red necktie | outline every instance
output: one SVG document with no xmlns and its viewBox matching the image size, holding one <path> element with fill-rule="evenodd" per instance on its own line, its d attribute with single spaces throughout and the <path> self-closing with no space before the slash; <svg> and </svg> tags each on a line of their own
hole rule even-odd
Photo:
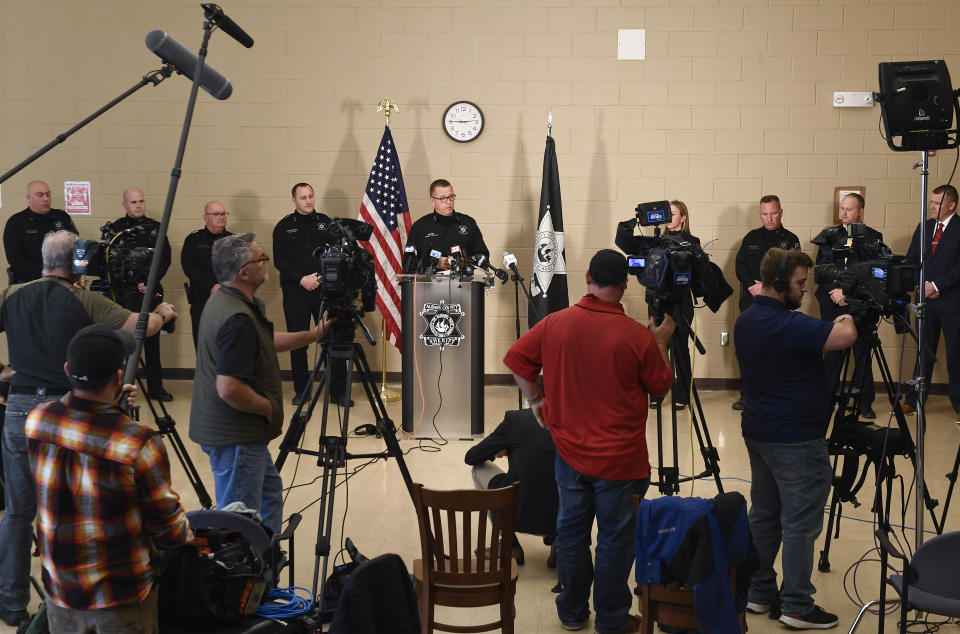
<svg viewBox="0 0 960 634">
<path fill-rule="evenodd" d="M 938 227 L 933 237 L 933 240 L 931 246 L 931 254 L 935 253 L 939 241 L 940 241 L 943 231 L 944 226 L 942 222 L 938 222 Z"/>
</svg>

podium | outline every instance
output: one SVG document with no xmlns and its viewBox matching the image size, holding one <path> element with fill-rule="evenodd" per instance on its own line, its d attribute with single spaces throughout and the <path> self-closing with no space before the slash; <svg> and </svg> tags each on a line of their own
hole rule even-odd
<svg viewBox="0 0 960 634">
<path fill-rule="evenodd" d="M 462 276 L 440 273 L 436 274 L 402 274 L 397 276 L 401 291 L 402 313 L 402 428 L 418 438 L 461 438 L 483 433 L 484 415 L 484 290 L 489 279 L 487 275 Z"/>
</svg>

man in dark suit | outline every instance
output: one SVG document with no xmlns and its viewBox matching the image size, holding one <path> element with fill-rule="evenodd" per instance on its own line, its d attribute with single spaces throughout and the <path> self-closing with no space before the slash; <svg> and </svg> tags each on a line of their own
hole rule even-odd
<svg viewBox="0 0 960 634">
<path fill-rule="evenodd" d="M 858 359 L 867 354 L 865 364 L 856 364 L 851 383 L 860 389 L 860 414 L 863 419 L 874 419 L 876 415 L 871 406 L 875 396 L 872 362 L 868 350 L 869 342 L 864 339 L 858 339 L 852 350 L 853 359 Z M 836 285 L 819 285 L 815 294 L 820 306 L 821 318 L 826 321 L 834 321 L 837 316 L 851 312 L 846 304 L 843 290 Z M 849 236 L 851 223 L 862 223 L 865 204 L 864 198 L 859 193 L 849 193 L 840 202 L 839 217 Z M 827 377 L 828 386 L 835 386 L 841 370 L 843 351 L 835 350 L 824 354 L 824 364 Z M 864 243 L 869 244 L 883 241 L 883 234 L 870 227 L 864 226 Z M 817 254 L 816 265 L 834 263 L 832 249 L 820 247 Z M 846 246 L 852 246 L 852 238 L 848 238 Z"/>
<path fill-rule="evenodd" d="M 522 482 L 516 520 L 516 532 L 539 535 L 551 540 L 555 537 L 558 503 L 558 492 L 554 472 L 555 448 L 549 431 L 538 423 L 531 409 L 507 411 L 503 420 L 492 433 L 468 450 L 464 459 L 466 463 L 473 466 L 473 479 L 478 489 L 506 488 L 515 482 Z M 524 553 L 515 535 L 512 554 L 519 564 L 523 564 Z M 500 457 L 508 457 L 508 471 L 505 473 L 491 462 Z M 555 556 L 552 548 L 548 566 Z"/>
<path fill-rule="evenodd" d="M 956 423 L 960 424 L 960 265 L 960 226 L 955 217 L 958 201 L 958 193 L 956 188 L 950 185 L 941 185 L 933 190 L 929 205 L 930 218 L 925 221 L 925 238 L 923 247 L 925 274 L 924 288 L 917 291 L 922 293 L 927 309 L 923 335 L 923 344 L 928 347 L 920 373 L 929 387 L 934 361 L 933 354 L 937 351 L 941 330 L 945 341 L 949 399 L 958 415 Z M 907 253 L 907 262 L 920 263 L 920 228 L 918 224 Z M 915 412 L 916 394 L 912 389 L 907 395 L 904 413 Z"/>
</svg>

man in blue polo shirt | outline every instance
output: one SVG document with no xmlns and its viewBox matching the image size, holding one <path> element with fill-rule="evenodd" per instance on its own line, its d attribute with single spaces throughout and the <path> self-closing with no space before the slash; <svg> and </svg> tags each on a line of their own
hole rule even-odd
<svg viewBox="0 0 960 634">
<path fill-rule="evenodd" d="M 837 626 L 837 617 L 816 605 L 812 597 L 816 590 L 811 581 L 814 545 L 822 529 L 823 509 L 830 490 L 832 472 L 825 437 L 830 415 L 830 395 L 822 360 L 823 352 L 850 347 L 858 338 L 851 314 L 840 315 L 831 323 L 797 312 L 806 289 L 812 259 L 802 251 L 771 248 L 761 261 L 762 290 L 735 323 L 735 347 L 745 391 L 742 430 L 751 465 L 751 489 L 750 530 L 760 558 L 760 569 L 753 575 L 748 596 L 748 609 L 758 614 L 777 608 L 778 588 L 773 565 L 782 542 L 783 581 L 778 600 L 782 603 L 781 623 L 799 629 L 827 629 Z"/>
</svg>

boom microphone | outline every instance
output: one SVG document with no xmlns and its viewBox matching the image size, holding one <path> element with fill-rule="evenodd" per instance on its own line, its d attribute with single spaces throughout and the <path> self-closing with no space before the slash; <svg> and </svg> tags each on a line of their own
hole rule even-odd
<svg viewBox="0 0 960 634">
<path fill-rule="evenodd" d="M 221 6 L 211 3 L 204 3 L 200 5 L 204 10 L 205 18 L 221 29 L 225 33 L 247 48 L 251 48 L 254 43 L 254 39 L 222 11 Z"/>
<path fill-rule="evenodd" d="M 149 50 L 159 56 L 164 62 L 172 65 L 181 73 L 193 81 L 199 61 L 198 56 L 185 48 L 165 32 L 161 30 L 154 30 L 146 35 L 146 45 Z M 232 85 L 230 81 L 205 62 L 200 75 L 199 84 L 205 91 L 218 100 L 224 100 L 230 97 L 232 93 Z"/>
</svg>

